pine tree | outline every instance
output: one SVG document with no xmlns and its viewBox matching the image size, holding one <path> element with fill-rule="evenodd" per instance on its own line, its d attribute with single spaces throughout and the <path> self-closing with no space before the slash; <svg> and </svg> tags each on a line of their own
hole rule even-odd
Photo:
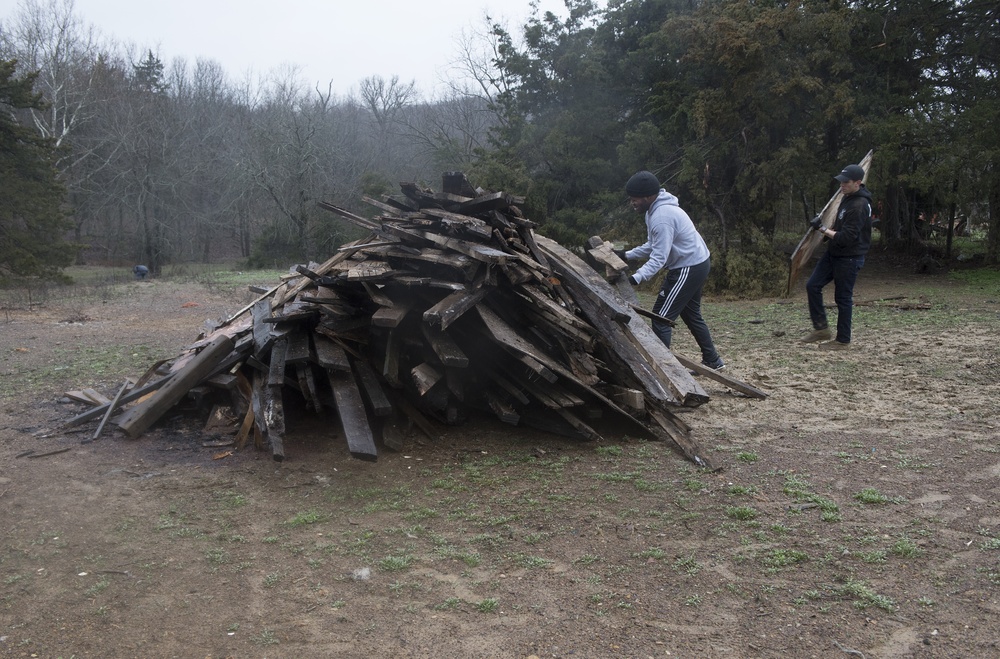
<svg viewBox="0 0 1000 659">
<path fill-rule="evenodd" d="M 66 279 L 63 269 L 72 262 L 77 248 L 65 240 L 66 231 L 72 226 L 62 208 L 65 190 L 59 181 L 53 164 L 54 150 L 51 142 L 18 121 L 18 113 L 25 110 L 45 108 L 41 96 L 33 92 L 34 74 L 15 79 L 16 60 L 0 60 L 0 283 L 31 277 L 58 281 Z"/>
</svg>

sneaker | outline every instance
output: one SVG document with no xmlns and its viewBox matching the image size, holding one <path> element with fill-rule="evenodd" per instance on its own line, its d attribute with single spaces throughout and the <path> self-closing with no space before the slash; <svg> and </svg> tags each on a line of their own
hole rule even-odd
<svg viewBox="0 0 1000 659">
<path fill-rule="evenodd" d="M 706 367 L 718 371 L 725 369 L 725 365 L 721 358 L 714 363 L 708 363 L 703 360 L 701 364 Z"/>
<path fill-rule="evenodd" d="M 828 341 L 832 338 L 832 334 L 830 328 L 824 328 L 820 329 L 817 329 L 812 332 L 801 339 L 801 342 L 806 343 L 811 343 L 823 341 Z"/>
<path fill-rule="evenodd" d="M 850 344 L 834 340 L 822 343 L 817 347 L 821 350 L 845 350 L 849 349 Z"/>
</svg>

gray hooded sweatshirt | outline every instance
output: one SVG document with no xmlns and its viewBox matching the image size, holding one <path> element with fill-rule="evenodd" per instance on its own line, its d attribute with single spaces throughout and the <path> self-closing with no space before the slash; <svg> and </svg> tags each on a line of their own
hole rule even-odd
<svg viewBox="0 0 1000 659">
<path fill-rule="evenodd" d="M 661 188 L 658 196 L 644 216 L 647 229 L 647 242 L 626 252 L 628 260 L 648 259 L 633 275 L 639 283 L 652 279 L 664 267 L 669 270 L 697 265 L 707 260 L 710 256 L 710 251 L 688 215 L 679 205 L 677 197 Z"/>
</svg>

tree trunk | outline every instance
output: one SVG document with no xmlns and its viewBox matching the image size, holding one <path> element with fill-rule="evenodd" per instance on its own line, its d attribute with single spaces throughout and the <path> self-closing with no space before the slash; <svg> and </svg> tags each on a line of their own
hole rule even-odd
<svg viewBox="0 0 1000 659">
<path fill-rule="evenodd" d="M 989 188 L 988 213 L 987 252 L 986 257 L 988 264 L 997 264 L 1000 260 L 1000 162 L 994 162 L 990 168 L 991 176 Z"/>
</svg>

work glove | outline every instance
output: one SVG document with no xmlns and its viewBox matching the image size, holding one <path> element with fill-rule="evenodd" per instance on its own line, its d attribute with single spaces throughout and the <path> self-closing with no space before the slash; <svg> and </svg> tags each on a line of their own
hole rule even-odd
<svg viewBox="0 0 1000 659">
<path fill-rule="evenodd" d="M 629 283 L 633 286 L 637 286 L 640 282 L 636 279 L 635 275 L 629 275 L 628 279 Z"/>
<path fill-rule="evenodd" d="M 626 254 L 627 250 L 621 249 L 623 250 L 613 250 L 614 254 L 620 258 L 623 261 L 627 263 L 628 261 Z"/>
<path fill-rule="evenodd" d="M 821 215 L 817 215 L 808 223 L 812 228 L 818 231 L 822 230 L 823 227 Z"/>
</svg>

